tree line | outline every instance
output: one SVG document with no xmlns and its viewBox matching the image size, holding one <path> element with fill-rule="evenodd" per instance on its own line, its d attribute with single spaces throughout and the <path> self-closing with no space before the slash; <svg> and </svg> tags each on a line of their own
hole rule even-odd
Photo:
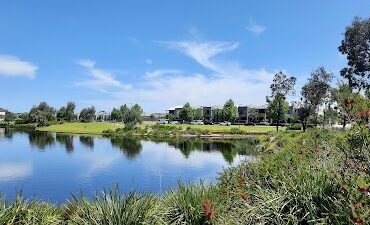
<svg viewBox="0 0 370 225">
<path fill-rule="evenodd" d="M 296 102 L 295 116 L 301 123 L 304 132 L 307 126 L 307 122 L 310 121 L 316 126 L 320 123 L 323 125 L 332 124 L 333 121 L 340 120 L 344 128 L 349 122 L 358 121 L 368 124 L 370 116 L 370 22 L 370 18 L 363 19 L 356 17 L 350 25 L 345 30 L 341 44 L 338 48 L 339 52 L 347 57 L 347 66 L 340 71 L 340 74 L 345 80 L 339 81 L 335 87 L 330 86 L 334 75 L 321 66 L 312 72 L 306 84 L 302 87 L 300 101 Z M 275 121 L 278 130 L 279 124 L 284 118 L 288 109 L 287 96 L 295 94 L 295 89 L 296 77 L 288 77 L 284 72 L 280 72 L 275 75 L 272 83 L 270 87 L 271 91 L 271 95 L 267 97 L 268 107 L 267 112 L 269 117 Z M 321 106 L 322 111 L 322 115 L 317 114 Z"/>
<path fill-rule="evenodd" d="M 97 119 L 96 111 L 94 106 L 83 108 L 77 116 L 76 109 L 76 104 L 70 100 L 65 106 L 63 106 L 58 110 L 50 106 L 45 102 L 40 102 L 39 104 L 32 107 L 29 112 L 17 115 L 13 113 L 7 112 L 4 119 L 7 123 L 8 122 L 16 121 L 15 122 L 20 124 L 33 123 L 39 126 L 44 126 L 49 125 L 55 121 L 66 121 L 70 122 L 72 121 L 91 122 Z M 127 128 L 133 127 L 137 124 L 142 122 L 142 115 L 143 111 L 141 107 L 137 104 L 136 104 L 130 108 L 125 105 L 120 107 L 120 110 L 114 108 L 110 116 L 112 120 L 114 120 L 125 123 Z"/>
</svg>

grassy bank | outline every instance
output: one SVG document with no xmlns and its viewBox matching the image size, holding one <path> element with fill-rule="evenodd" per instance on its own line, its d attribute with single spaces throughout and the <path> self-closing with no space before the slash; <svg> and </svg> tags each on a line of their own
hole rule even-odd
<svg viewBox="0 0 370 225">
<path fill-rule="evenodd" d="M 114 130 L 118 128 L 123 128 L 123 125 L 119 124 L 118 124 L 99 122 L 84 123 L 76 122 L 70 123 L 64 122 L 66 123 L 47 126 L 48 127 L 37 128 L 37 130 L 42 131 L 56 132 L 65 133 L 87 134 L 103 134 L 103 131 L 108 130 Z"/>
<path fill-rule="evenodd" d="M 274 131 L 276 128 L 272 126 L 236 126 L 204 125 L 176 124 L 159 125 L 153 122 L 145 122 L 132 130 L 125 130 L 123 124 L 103 123 L 96 122 L 84 123 L 73 122 L 73 123 L 65 122 L 61 124 L 56 124 L 40 128 L 36 130 L 45 131 L 67 133 L 90 134 L 101 134 L 132 135 L 164 136 L 175 135 L 213 135 L 227 135 L 225 134 L 234 135 L 261 134 Z M 283 131 L 286 128 L 282 127 Z"/>
<path fill-rule="evenodd" d="M 234 125 L 229 126 L 213 125 L 199 125 L 179 124 L 169 124 L 164 126 L 175 127 L 185 129 L 190 126 L 191 128 L 196 129 L 203 130 L 207 130 L 211 132 L 212 133 L 231 133 L 232 130 L 238 129 L 243 132 L 249 132 L 253 133 L 260 132 L 266 132 L 275 131 L 277 127 L 271 126 L 257 126 L 259 125 L 253 126 L 248 126 L 240 125 L 242 126 Z M 280 127 L 278 128 L 283 130 L 286 128 L 284 127 Z"/>
<path fill-rule="evenodd" d="M 358 224 L 369 224 L 370 200 L 369 195 L 370 175 L 369 166 L 370 155 L 369 151 L 370 135 L 368 128 L 363 127 L 356 127 L 347 132 L 337 132 L 315 129 L 305 133 L 297 132 L 281 132 L 272 136 L 259 136 L 261 157 L 255 164 L 242 164 L 237 167 L 228 169 L 221 174 L 218 183 L 210 186 L 198 185 L 180 185 L 177 191 L 170 191 L 159 196 L 132 194 L 121 196 L 118 191 L 110 191 L 99 194 L 93 199 L 88 199 L 82 195 L 72 199 L 66 205 L 53 205 L 49 203 L 31 200 L 27 201 L 20 199 L 11 203 L 0 202 L 0 224 Z"/>
</svg>

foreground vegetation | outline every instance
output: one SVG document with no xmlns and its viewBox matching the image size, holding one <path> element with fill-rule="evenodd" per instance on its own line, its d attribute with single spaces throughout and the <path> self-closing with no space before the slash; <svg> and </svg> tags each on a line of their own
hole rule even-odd
<svg viewBox="0 0 370 225">
<path fill-rule="evenodd" d="M 68 203 L 61 205 L 54 205 L 50 203 L 23 199 L 20 195 L 13 203 L 8 203 L 2 200 L 0 204 L 0 224 L 187 224 L 368 224 L 370 208 L 369 188 L 370 182 L 370 172 L 368 166 L 370 155 L 369 151 L 370 135 L 368 128 L 357 125 L 349 131 L 343 132 L 335 132 L 327 130 L 313 129 L 305 133 L 299 132 L 284 132 L 276 133 L 272 136 L 259 136 L 261 158 L 254 164 L 242 164 L 234 168 L 228 169 L 221 174 L 218 183 L 206 186 L 202 184 L 192 185 L 179 185 L 178 189 L 156 196 L 150 194 L 144 195 L 133 193 L 122 196 L 118 190 L 110 190 L 100 193 L 96 193 L 92 200 L 83 195 L 73 197 Z"/>
</svg>

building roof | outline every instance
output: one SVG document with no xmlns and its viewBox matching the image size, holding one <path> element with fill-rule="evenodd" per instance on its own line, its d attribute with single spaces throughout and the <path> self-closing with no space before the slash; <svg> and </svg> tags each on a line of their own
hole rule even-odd
<svg viewBox="0 0 370 225">
<path fill-rule="evenodd" d="M 8 112 L 8 110 L 1 108 L 0 107 L 0 112 Z"/>
<path fill-rule="evenodd" d="M 176 109 L 180 109 L 184 106 L 181 105 L 177 105 L 179 106 L 175 106 L 168 109 L 165 110 L 167 111 L 172 111 Z"/>
</svg>

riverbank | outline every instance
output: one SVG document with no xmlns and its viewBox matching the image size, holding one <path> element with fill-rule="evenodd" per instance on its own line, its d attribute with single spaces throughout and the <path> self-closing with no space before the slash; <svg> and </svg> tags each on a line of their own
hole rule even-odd
<svg viewBox="0 0 370 225">
<path fill-rule="evenodd" d="M 121 124 L 99 122 L 83 123 L 81 122 L 65 122 L 61 124 L 57 124 L 44 127 L 36 128 L 36 130 L 41 131 L 55 132 L 60 133 L 81 134 L 91 134 L 102 135 L 104 131 L 109 130 L 114 130 L 118 128 L 122 128 L 125 127 Z"/>
<path fill-rule="evenodd" d="M 51 125 L 46 127 L 36 128 L 36 130 L 62 133 L 81 134 L 91 134 L 119 136 L 123 135 L 134 136 L 146 136 L 187 137 L 216 138 L 220 139 L 225 138 L 247 138 L 253 135 L 267 134 L 275 130 L 276 128 L 272 126 L 231 126 L 209 125 L 197 125 L 181 124 L 177 125 L 173 124 L 163 125 L 159 125 L 153 122 L 145 122 L 134 129 L 130 130 L 124 129 L 124 125 L 120 123 L 101 123 L 97 122 L 85 123 L 80 123 L 76 122 L 70 123 L 64 122 L 66 123 Z"/>
<path fill-rule="evenodd" d="M 107 191 L 90 199 L 84 195 L 73 197 L 68 203 L 57 205 L 35 200 L 26 200 L 19 197 L 15 202 L 7 203 L 0 201 L 0 223 L 21 224 L 183 224 L 368 224 L 370 208 L 369 189 L 370 182 L 368 169 L 370 134 L 366 127 L 355 127 L 351 130 L 344 132 L 334 132 L 329 130 L 313 129 L 305 133 L 299 132 L 284 132 L 274 133 L 270 136 L 258 136 L 260 156 L 258 161 L 254 164 L 244 163 L 236 167 L 228 169 L 221 173 L 217 184 L 206 186 L 201 184 L 181 185 L 178 188 L 159 195 L 131 193 L 123 197 L 118 190 Z"/>
</svg>

